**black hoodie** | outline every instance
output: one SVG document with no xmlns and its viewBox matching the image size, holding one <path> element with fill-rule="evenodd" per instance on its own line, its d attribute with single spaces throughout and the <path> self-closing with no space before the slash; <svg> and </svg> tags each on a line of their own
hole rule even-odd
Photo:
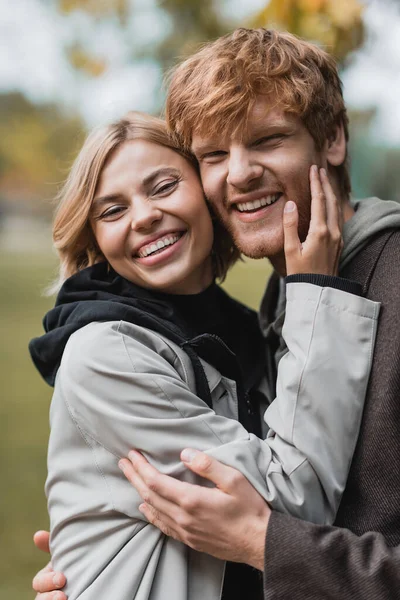
<svg viewBox="0 0 400 600">
<path fill-rule="evenodd" d="M 250 431 L 260 435 L 259 411 L 253 409 L 252 404 L 257 401 L 256 388 L 264 372 L 264 343 L 259 327 L 256 313 L 228 296 L 221 288 L 214 283 L 201 293 L 193 295 L 173 295 L 142 288 L 126 280 L 103 262 L 82 270 L 65 281 L 58 295 L 55 307 L 46 314 L 43 323 L 46 333 L 30 342 L 29 349 L 34 363 L 46 382 L 53 386 L 63 352 L 70 336 L 79 329 L 90 323 L 123 320 L 156 331 L 183 348 L 190 357 L 194 370 L 198 395 L 211 406 L 211 398 L 206 378 L 199 357 L 215 367 L 225 376 L 235 380 L 238 388 L 239 420 Z"/>
</svg>

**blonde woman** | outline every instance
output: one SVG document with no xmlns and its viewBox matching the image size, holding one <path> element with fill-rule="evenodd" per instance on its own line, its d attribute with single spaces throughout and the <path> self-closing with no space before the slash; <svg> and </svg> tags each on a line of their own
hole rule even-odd
<svg viewBox="0 0 400 600">
<path fill-rule="evenodd" d="M 289 352 L 280 360 L 276 400 L 265 397 L 263 342 L 255 313 L 228 297 L 214 281 L 223 277 L 239 255 L 228 235 L 209 214 L 194 160 L 173 144 L 162 120 L 131 112 L 122 120 L 93 132 L 83 146 L 62 193 L 54 227 L 54 241 L 60 255 L 60 290 L 55 308 L 45 317 L 46 334 L 30 343 L 33 360 L 45 379 L 55 387 L 50 413 L 51 427 L 46 488 L 51 524 L 52 563 L 68 577 L 66 592 L 70 599 L 202 600 L 206 598 L 263 597 L 258 573 L 248 567 L 226 566 L 222 561 L 193 550 L 164 535 L 144 519 L 138 507 L 142 501 L 118 468 L 118 461 L 134 446 L 160 470 L 183 480 L 197 481 L 180 463 L 180 450 L 186 446 L 205 450 L 232 467 L 238 468 L 275 509 L 320 523 L 332 522 L 344 487 L 359 428 L 380 305 L 339 289 L 342 284 L 335 278 L 340 250 L 339 209 L 326 175 L 311 167 L 312 223 L 307 239 L 302 246 L 297 237 L 297 209 L 289 202 L 283 219 L 287 243 L 300 249 L 288 255 L 287 304 L 284 333 Z M 323 238 L 315 233 L 323 227 L 328 233 Z M 349 281 L 345 287 L 357 290 Z"/>
</svg>

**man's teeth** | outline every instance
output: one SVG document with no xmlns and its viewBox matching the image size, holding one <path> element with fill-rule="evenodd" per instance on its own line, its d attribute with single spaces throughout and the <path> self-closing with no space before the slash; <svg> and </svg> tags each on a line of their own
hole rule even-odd
<svg viewBox="0 0 400 600">
<path fill-rule="evenodd" d="M 138 256 L 142 258 L 146 257 L 158 251 L 167 246 L 169 246 L 175 243 L 180 239 L 181 235 L 175 234 L 171 234 L 163 238 L 158 240 L 152 243 L 147 246 L 142 247 L 138 252 Z"/>
<path fill-rule="evenodd" d="M 271 204 L 275 202 L 280 196 L 280 194 L 275 194 L 273 195 L 269 195 L 257 200 L 249 202 L 243 203 L 239 203 L 236 205 L 238 210 L 241 212 L 252 211 Z"/>
</svg>

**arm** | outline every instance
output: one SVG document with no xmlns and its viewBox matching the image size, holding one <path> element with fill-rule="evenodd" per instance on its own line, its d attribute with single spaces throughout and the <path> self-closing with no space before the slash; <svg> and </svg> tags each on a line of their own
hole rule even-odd
<svg viewBox="0 0 400 600">
<path fill-rule="evenodd" d="M 277 513 L 272 513 L 269 523 L 266 540 L 264 581 L 265 585 L 265 599 L 277 600 L 292 597 L 294 588 L 298 599 L 317 600 L 321 598 L 350 598 L 354 600 L 393 600 L 398 597 L 400 590 L 400 546 L 389 547 L 382 535 L 371 531 L 359 537 L 348 530 L 329 526 L 319 526 Z"/>
<path fill-rule="evenodd" d="M 273 464 L 269 468 L 269 475 L 275 486 L 269 486 L 264 496 L 273 508 L 314 522 L 325 523 L 333 522 L 346 481 L 359 431 L 376 331 L 379 305 L 340 290 L 290 282 L 287 286 L 287 305 L 282 335 L 289 350 L 279 363 L 277 385 L 277 397 L 267 410 L 264 417 L 269 427 L 267 442 L 271 448 Z"/>
<path fill-rule="evenodd" d="M 361 416 L 376 327 L 377 304 L 335 289 L 297 283 L 288 285 L 288 313 L 286 319 L 286 339 L 289 351 L 279 365 L 279 380 L 285 383 L 279 389 L 277 399 L 267 411 L 265 419 L 272 429 L 265 442 L 250 434 L 236 421 L 217 415 L 196 396 L 165 356 L 169 348 L 156 334 L 128 324 L 94 324 L 87 328 L 86 337 L 66 349 L 63 369 L 59 377 L 72 417 L 83 431 L 117 457 L 126 455 L 132 445 L 145 454 L 156 468 L 180 479 L 186 476 L 178 455 L 182 447 L 191 446 L 209 453 L 226 464 L 239 469 L 274 508 L 321 523 L 333 518 L 347 475 Z M 330 372 L 341 373 L 339 381 L 325 389 Z M 333 331 L 327 344 L 327 330 Z M 342 449 L 342 460 L 338 456 L 338 448 Z M 347 356 L 355 356 L 350 364 Z M 335 476 L 327 474 L 335 468 Z M 346 420 L 346 427 L 338 425 Z"/>
<path fill-rule="evenodd" d="M 129 460 L 123 459 L 124 473 L 150 502 L 142 505 L 141 509 L 148 519 L 168 535 L 180 539 L 192 547 L 223 559 L 246 563 L 264 571 L 265 600 L 285 600 L 292 597 L 295 589 L 297 600 L 319 600 L 323 598 L 351 598 L 355 600 L 395 600 L 400 589 L 400 546 L 389 547 L 380 533 L 370 532 L 359 537 L 345 529 L 308 523 L 263 507 L 262 499 L 241 474 L 217 462 L 204 454 L 184 451 L 182 457 L 187 467 L 216 484 L 216 490 L 204 489 L 200 496 L 195 494 L 192 486 L 187 485 L 183 491 L 186 501 L 182 504 L 171 479 L 157 473 L 138 453 L 132 452 Z"/>
</svg>

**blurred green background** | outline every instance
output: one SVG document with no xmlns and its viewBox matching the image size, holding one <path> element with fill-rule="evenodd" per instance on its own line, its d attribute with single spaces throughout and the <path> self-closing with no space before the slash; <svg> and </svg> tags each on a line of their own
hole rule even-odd
<svg viewBox="0 0 400 600">
<path fill-rule="evenodd" d="M 42 292 L 55 275 L 57 260 L 51 248 L 51 226 L 52 200 L 88 128 L 132 108 L 157 113 L 162 109 L 164 91 L 160 91 L 163 73 L 180 57 L 192 52 L 202 41 L 212 39 L 241 25 L 282 27 L 327 47 L 340 62 L 351 119 L 352 176 L 355 196 L 376 195 L 385 198 L 400 199 L 400 121 L 398 72 L 400 67 L 400 9 L 398 0 L 249 0 L 245 3 L 234 0 L 18 0 L 0 11 L 0 75 L 0 316 L 1 346 L 0 377 L 2 384 L 0 435 L 1 492 L 0 497 L 0 600 L 23 600 L 34 597 L 29 585 L 33 576 L 46 560 L 31 543 L 33 531 L 49 526 L 43 489 L 46 473 L 46 448 L 48 433 L 48 412 L 51 392 L 32 367 L 27 350 L 28 339 L 41 333 L 41 319 L 54 301 Z M 270 270 L 267 261 L 248 261 L 237 265 L 229 275 L 225 287 L 236 297 L 256 308 Z"/>
</svg>

